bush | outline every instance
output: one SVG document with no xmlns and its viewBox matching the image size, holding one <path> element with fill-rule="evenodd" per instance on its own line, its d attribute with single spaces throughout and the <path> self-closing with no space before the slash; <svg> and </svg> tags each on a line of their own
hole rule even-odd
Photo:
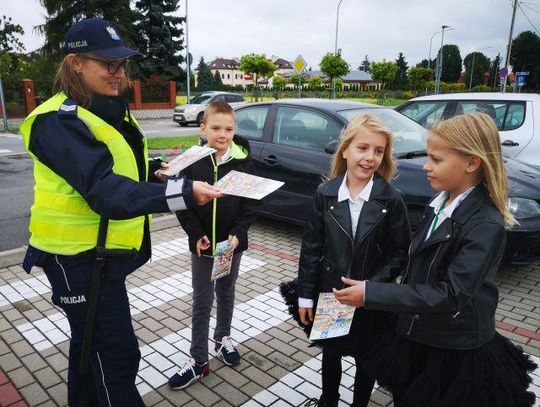
<svg viewBox="0 0 540 407">
<path fill-rule="evenodd" d="M 476 85 L 471 89 L 473 93 L 474 92 L 492 92 L 495 90 L 490 87 L 485 85 Z M 496 90 L 498 90 L 497 88 Z"/>
<path fill-rule="evenodd" d="M 166 81 L 161 77 L 157 75 L 153 75 L 148 78 L 143 80 L 141 87 L 142 98 L 143 102 L 161 102 L 168 101 L 168 90 L 166 85 Z"/>
<path fill-rule="evenodd" d="M 456 93 L 465 92 L 467 91 L 467 87 L 464 83 L 460 82 L 456 82 L 458 83 L 453 83 L 449 84 L 449 91 L 452 93 Z"/>
<path fill-rule="evenodd" d="M 403 98 L 405 99 L 409 99 L 413 98 L 417 96 L 416 92 L 411 91 L 407 91 L 403 93 Z"/>
</svg>

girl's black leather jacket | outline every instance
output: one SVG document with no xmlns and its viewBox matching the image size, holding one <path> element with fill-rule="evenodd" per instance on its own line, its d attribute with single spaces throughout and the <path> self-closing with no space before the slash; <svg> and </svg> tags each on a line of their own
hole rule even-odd
<svg viewBox="0 0 540 407">
<path fill-rule="evenodd" d="M 356 235 L 352 236 L 351 221 L 348 200 L 338 202 L 338 191 L 344 176 L 337 177 L 320 185 L 315 194 L 312 208 L 305 228 L 300 256 L 298 290 L 299 297 L 315 299 L 319 292 L 331 292 L 332 288 L 343 288 L 340 278 L 349 274 L 351 278 L 364 280 L 388 282 L 393 281 L 405 266 L 407 257 L 406 253 L 410 242 L 410 231 L 406 208 L 400 193 L 376 173 L 369 201 L 364 203 L 359 219 Z"/>
<path fill-rule="evenodd" d="M 437 347 L 456 349 L 474 349 L 490 341 L 495 333 L 495 312 L 498 301 L 498 292 L 495 280 L 506 244 L 506 235 L 502 217 L 492 202 L 485 186 L 479 184 L 455 210 L 450 218 L 444 220 L 426 242 L 425 237 L 434 217 L 433 208 L 428 207 L 424 215 L 425 224 L 416 235 L 409 251 L 409 263 L 401 284 L 384 284 L 370 281 L 366 283 L 365 298 L 365 308 L 398 312 L 398 333 L 412 340 Z"/>
</svg>

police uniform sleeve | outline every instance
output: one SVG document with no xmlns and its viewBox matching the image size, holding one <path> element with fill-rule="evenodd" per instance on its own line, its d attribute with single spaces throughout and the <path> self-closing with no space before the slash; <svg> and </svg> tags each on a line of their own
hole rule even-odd
<svg viewBox="0 0 540 407">
<path fill-rule="evenodd" d="M 37 119 L 34 123 L 32 130 L 29 149 L 41 162 L 67 181 L 76 191 L 80 193 L 95 212 L 110 219 L 127 219 L 147 214 L 183 210 L 194 205 L 192 194 L 192 182 L 184 178 L 171 179 L 162 184 L 139 182 L 113 172 L 113 158 L 105 144 L 97 140 L 81 120 L 75 119 L 64 119 L 53 113 Z"/>
</svg>

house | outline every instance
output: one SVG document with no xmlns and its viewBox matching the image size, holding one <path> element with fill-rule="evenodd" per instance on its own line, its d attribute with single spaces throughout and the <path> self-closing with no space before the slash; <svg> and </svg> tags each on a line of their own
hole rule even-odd
<svg viewBox="0 0 540 407">
<path fill-rule="evenodd" d="M 372 79 L 370 74 L 366 72 L 357 70 L 352 70 L 346 75 L 341 77 L 343 84 L 343 90 L 381 90 L 382 86 L 382 82 L 378 81 Z M 322 71 L 316 70 L 303 71 L 304 78 L 306 82 L 312 77 L 319 76 L 325 84 L 328 82 L 328 78 Z M 283 76 L 290 80 L 291 76 L 295 73 L 294 72 Z M 290 87 L 294 86 L 291 83 Z M 303 86 L 306 87 L 307 83 Z"/>
</svg>

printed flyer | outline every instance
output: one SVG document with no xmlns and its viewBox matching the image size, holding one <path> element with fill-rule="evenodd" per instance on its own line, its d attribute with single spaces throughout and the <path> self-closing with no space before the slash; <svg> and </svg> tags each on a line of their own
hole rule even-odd
<svg viewBox="0 0 540 407">
<path fill-rule="evenodd" d="M 339 303 L 336 299 L 333 293 L 320 293 L 318 301 L 313 325 L 309 339 L 316 340 L 345 336 L 349 333 L 355 311 L 355 307 Z"/>
</svg>

